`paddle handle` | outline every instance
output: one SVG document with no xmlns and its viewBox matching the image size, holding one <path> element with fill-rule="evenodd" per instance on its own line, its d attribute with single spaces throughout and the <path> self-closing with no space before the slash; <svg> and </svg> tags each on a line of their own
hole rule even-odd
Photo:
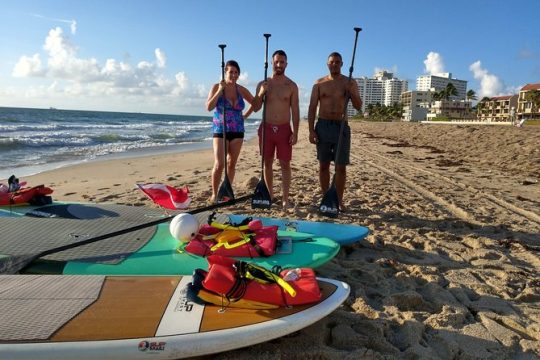
<svg viewBox="0 0 540 360">
<path fill-rule="evenodd" d="M 219 44 L 218 46 L 221 50 L 221 79 L 223 82 L 224 78 L 225 67 L 224 56 L 224 50 L 226 46 L 226 44 Z"/>
</svg>

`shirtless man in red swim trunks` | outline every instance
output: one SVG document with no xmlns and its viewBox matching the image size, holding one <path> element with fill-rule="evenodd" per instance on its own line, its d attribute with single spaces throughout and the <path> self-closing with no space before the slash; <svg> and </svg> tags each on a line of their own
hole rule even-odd
<svg viewBox="0 0 540 360">
<path fill-rule="evenodd" d="M 289 199 L 289 193 L 291 178 L 291 170 L 292 148 L 297 142 L 299 122 L 299 97 L 297 84 L 285 75 L 285 70 L 287 66 L 287 54 L 282 50 L 276 50 L 272 56 L 272 67 L 273 73 L 266 83 L 260 82 L 257 87 L 257 94 L 263 86 L 262 90 L 265 95 L 266 106 L 264 160 L 265 180 L 272 199 L 273 197 L 273 167 L 274 155 L 279 160 L 282 177 L 282 207 L 287 210 L 290 206 Z M 259 142 L 262 146 L 261 132 L 262 123 L 259 129 Z M 260 107 L 252 110 L 258 111 Z"/>
</svg>

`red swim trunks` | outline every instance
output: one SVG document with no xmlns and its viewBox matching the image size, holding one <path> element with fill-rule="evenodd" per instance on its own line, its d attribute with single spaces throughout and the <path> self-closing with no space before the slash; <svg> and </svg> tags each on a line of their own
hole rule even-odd
<svg viewBox="0 0 540 360">
<path fill-rule="evenodd" d="M 273 159 L 275 153 L 277 159 L 285 161 L 291 161 L 292 157 L 292 146 L 290 142 L 290 138 L 292 134 L 292 131 L 289 123 L 280 125 L 264 123 L 265 129 L 264 137 L 265 141 L 264 146 L 264 159 Z M 262 127 L 262 122 L 258 130 L 260 148 L 262 148 Z"/>
</svg>

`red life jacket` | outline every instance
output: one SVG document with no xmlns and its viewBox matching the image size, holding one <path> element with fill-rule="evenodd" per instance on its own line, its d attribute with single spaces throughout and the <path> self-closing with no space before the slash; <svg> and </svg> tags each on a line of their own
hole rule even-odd
<svg viewBox="0 0 540 360">
<path fill-rule="evenodd" d="M 208 257 L 209 269 L 208 273 L 198 268 L 195 274 L 191 291 L 204 301 L 227 307 L 270 308 L 308 304 L 320 301 L 321 293 L 314 271 L 309 268 L 296 269 L 296 279 L 287 281 L 283 279 L 290 269 L 282 270 L 279 274 L 275 274 L 259 266 L 221 256 L 213 255 Z"/>
<path fill-rule="evenodd" d="M 189 241 L 184 250 L 193 254 L 201 256 L 218 255 L 237 257 L 267 257 L 275 254 L 277 243 L 277 234 L 278 226 L 264 226 L 255 230 L 244 231 L 234 230 L 230 231 L 231 236 L 230 239 L 216 240 L 218 235 L 224 235 L 227 230 L 219 229 L 207 224 L 200 226 L 199 232 L 195 238 Z"/>
<path fill-rule="evenodd" d="M 50 195 L 53 191 L 52 189 L 43 185 L 42 185 L 32 187 L 28 188 L 23 188 L 13 192 L 0 193 L 0 205 L 11 205 L 26 204 L 31 202 L 35 197 Z"/>
</svg>

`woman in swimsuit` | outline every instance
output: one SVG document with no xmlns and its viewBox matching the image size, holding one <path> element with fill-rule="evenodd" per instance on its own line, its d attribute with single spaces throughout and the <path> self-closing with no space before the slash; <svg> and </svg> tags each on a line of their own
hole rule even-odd
<svg viewBox="0 0 540 360">
<path fill-rule="evenodd" d="M 219 83 L 214 84 L 208 95 L 207 102 L 207 110 L 210 111 L 214 110 L 213 121 L 213 137 L 214 165 L 212 171 L 212 195 L 211 202 L 215 201 L 222 173 L 225 166 L 223 156 L 224 151 L 223 144 L 223 111 L 225 114 L 225 128 L 227 147 L 227 174 L 232 185 L 235 174 L 235 168 L 243 142 L 244 134 L 244 118 L 243 111 L 245 107 L 245 100 L 257 109 L 261 104 L 260 96 L 264 93 L 261 89 L 261 94 L 254 97 L 246 88 L 236 83 L 240 74 L 240 68 L 237 62 L 233 60 L 229 60 L 226 64 L 225 69 L 225 79 Z"/>
</svg>

